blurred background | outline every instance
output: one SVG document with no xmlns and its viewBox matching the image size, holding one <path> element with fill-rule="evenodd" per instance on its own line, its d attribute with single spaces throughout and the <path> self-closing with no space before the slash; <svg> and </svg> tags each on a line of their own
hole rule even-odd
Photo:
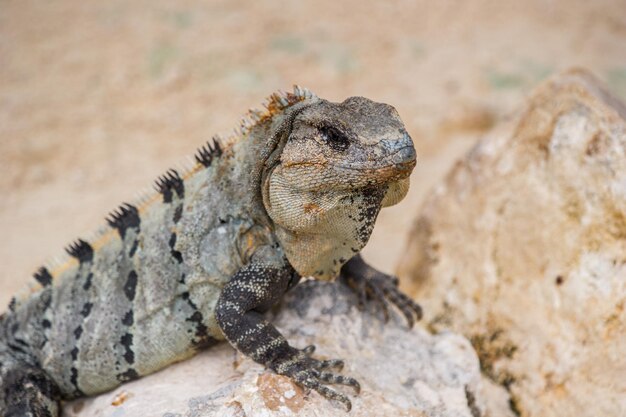
<svg viewBox="0 0 626 417">
<path fill-rule="evenodd" d="M 62 253 L 62 248 L 78 236 L 85 236 L 102 224 L 106 213 L 130 198 L 216 133 L 231 130 L 248 107 L 258 107 L 271 92 L 299 84 L 334 102 L 356 94 L 396 106 L 418 150 L 418 165 L 413 175 L 411 193 L 400 205 L 383 211 L 364 256 L 379 268 L 392 273 L 424 195 L 488 129 L 513 115 L 533 87 L 550 75 L 576 65 L 592 70 L 616 94 L 626 99 L 626 0 L 576 1 L 390 1 L 366 3 L 362 1 L 168 1 L 0 0 L 0 302 L 0 310 L 46 258 Z"/>
</svg>

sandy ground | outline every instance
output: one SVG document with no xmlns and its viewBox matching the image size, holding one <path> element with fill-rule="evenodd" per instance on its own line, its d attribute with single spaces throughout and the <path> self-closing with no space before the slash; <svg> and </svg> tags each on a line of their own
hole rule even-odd
<svg viewBox="0 0 626 417">
<path fill-rule="evenodd" d="M 390 1 L 367 3 L 360 1 L 178 1 L 155 0 L 123 1 L 56 0 L 52 2 L 23 0 L 0 0 L 0 231 L 0 305 L 4 305 L 43 260 L 58 253 L 75 237 L 86 235 L 102 223 L 105 214 L 144 187 L 213 134 L 231 129 L 245 109 L 259 104 L 271 91 L 298 83 L 333 101 L 357 94 L 395 105 L 414 138 L 419 157 L 409 197 L 400 205 L 383 211 L 365 256 L 380 268 L 392 272 L 423 196 L 483 132 L 510 115 L 533 86 L 551 74 L 573 65 L 590 68 L 616 93 L 626 98 L 626 1 Z"/>
</svg>

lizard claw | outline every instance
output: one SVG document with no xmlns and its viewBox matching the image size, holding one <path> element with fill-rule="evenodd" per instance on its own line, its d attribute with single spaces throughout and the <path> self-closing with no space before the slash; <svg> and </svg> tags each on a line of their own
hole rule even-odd
<svg viewBox="0 0 626 417">
<path fill-rule="evenodd" d="M 307 356 L 309 356 L 313 354 L 316 348 L 315 345 L 309 345 L 302 349 L 302 353 L 303 353 Z"/>
<path fill-rule="evenodd" d="M 364 279 L 357 282 L 348 282 L 348 285 L 357 293 L 358 299 L 358 306 L 359 310 L 364 311 L 369 301 L 372 300 L 377 303 L 383 313 L 385 322 L 388 322 L 389 318 L 389 309 L 385 294 L 379 286 L 373 285 L 367 280 Z"/>
<path fill-rule="evenodd" d="M 352 406 L 350 399 L 344 394 L 336 390 L 325 385 L 326 384 L 343 385 L 352 387 L 358 395 L 361 389 L 359 382 L 354 378 L 334 373 L 327 370 L 333 368 L 343 368 L 344 362 L 338 359 L 324 360 L 318 360 L 309 356 L 315 349 L 312 344 L 303 349 L 293 349 L 270 365 L 269 367 L 278 373 L 289 377 L 298 384 L 306 388 L 316 391 L 328 400 L 341 402 L 349 412 Z"/>
<path fill-rule="evenodd" d="M 400 310 L 407 320 L 409 327 L 413 326 L 415 320 L 419 321 L 423 316 L 423 312 L 421 306 L 415 302 L 403 293 L 395 286 L 393 287 L 383 284 L 383 291 L 388 299 Z"/>
<path fill-rule="evenodd" d="M 332 359 L 330 360 L 325 360 L 319 361 L 319 368 L 317 368 L 321 370 L 326 369 L 335 369 L 339 371 L 343 370 L 344 364 L 343 360 L 336 359 Z"/>
<path fill-rule="evenodd" d="M 423 314 L 421 306 L 403 293 L 398 287 L 399 282 L 397 277 L 388 275 L 378 271 L 368 266 L 363 263 L 356 268 L 342 271 L 341 277 L 344 282 L 358 294 L 359 298 L 359 308 L 362 309 L 367 300 L 373 300 L 379 307 L 383 314 L 386 323 L 389 319 L 389 304 L 394 305 L 402 314 L 406 318 L 409 328 L 413 327 L 414 323 L 422 318 Z"/>
</svg>

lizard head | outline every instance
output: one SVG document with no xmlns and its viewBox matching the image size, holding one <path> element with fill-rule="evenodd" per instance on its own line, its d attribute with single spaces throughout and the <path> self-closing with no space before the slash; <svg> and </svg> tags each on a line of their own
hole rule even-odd
<svg viewBox="0 0 626 417">
<path fill-rule="evenodd" d="M 288 251 L 299 245 L 299 251 L 305 250 L 303 240 L 308 248 L 314 245 L 316 253 L 323 252 L 339 266 L 351 256 L 347 253 L 337 255 L 331 247 L 320 241 L 328 238 L 347 248 L 352 254 L 359 251 L 367 242 L 379 209 L 399 202 L 407 194 L 410 175 L 416 163 L 416 155 L 413 143 L 395 109 L 389 105 L 375 102 L 362 97 L 352 97 L 339 104 L 317 99 L 305 105 L 291 115 L 288 128 L 284 129 L 282 142 L 277 148 L 276 156 L 263 175 L 263 199 L 267 212 L 286 240 L 288 234 L 287 255 L 293 265 L 298 269 Z M 337 271 L 323 273 L 311 275 L 331 275 Z"/>
<path fill-rule="evenodd" d="M 280 172 L 294 189 L 311 192 L 340 191 L 349 191 L 360 188 L 381 186 L 406 180 L 415 166 L 416 156 L 412 140 L 406 131 L 397 111 L 390 105 L 374 102 L 364 97 L 351 97 L 341 103 L 332 103 L 321 99 L 302 110 L 294 117 L 289 135 L 280 156 Z"/>
</svg>

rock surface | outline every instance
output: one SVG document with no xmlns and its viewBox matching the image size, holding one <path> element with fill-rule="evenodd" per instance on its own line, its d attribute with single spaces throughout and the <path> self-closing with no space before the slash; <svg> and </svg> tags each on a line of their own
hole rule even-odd
<svg viewBox="0 0 626 417">
<path fill-rule="evenodd" d="M 427 200 L 415 224 L 409 245 L 398 271 L 426 311 L 426 321 L 432 329 L 452 329 L 470 338 L 479 355 L 484 375 L 511 392 L 510 410 L 520 416 L 626 416 L 626 175 L 626 107 L 603 90 L 592 76 L 578 69 L 549 80 L 535 91 L 520 118 L 491 132 L 453 170 Z"/>
<path fill-rule="evenodd" d="M 65 405 L 66 416 L 115 417 L 207 417 L 334 416 L 479 417 L 484 407 L 478 359 L 468 340 L 461 336 L 448 332 L 432 335 L 421 329 L 408 330 L 398 315 L 386 325 L 372 313 L 359 311 L 355 306 L 356 298 L 346 287 L 331 283 L 307 282 L 295 288 L 288 296 L 284 307 L 273 321 L 294 346 L 302 348 L 313 343 L 317 346 L 316 357 L 344 358 L 346 365 L 342 373 L 357 378 L 362 386 L 361 394 L 355 397 L 349 389 L 343 390 L 352 397 L 353 409 L 348 415 L 340 404 L 332 404 L 314 392 L 306 393 L 288 379 L 271 373 L 248 359 L 237 355 L 226 343 L 148 377 L 126 384 L 113 391 L 95 398 L 76 401 Z"/>
</svg>

